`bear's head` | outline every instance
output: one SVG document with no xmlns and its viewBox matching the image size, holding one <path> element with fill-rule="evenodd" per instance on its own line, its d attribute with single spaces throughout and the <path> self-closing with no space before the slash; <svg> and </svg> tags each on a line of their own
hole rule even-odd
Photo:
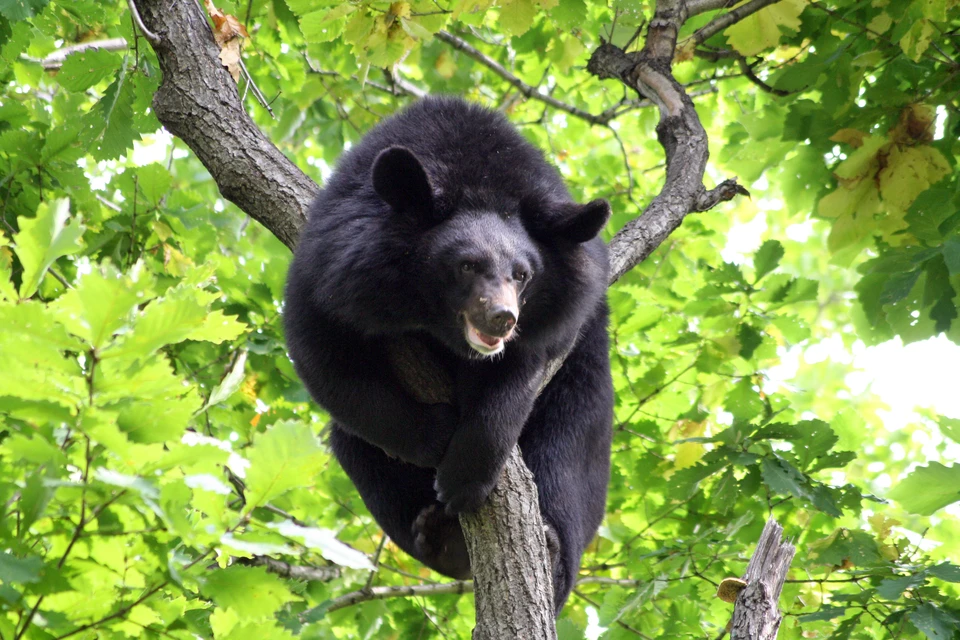
<svg viewBox="0 0 960 640">
<path fill-rule="evenodd" d="M 412 230 L 412 258 L 425 273 L 417 278 L 424 306 L 424 329 L 463 357 L 491 357 L 501 353 L 510 341 L 540 332 L 570 312 L 563 307 L 593 304 L 576 299 L 578 289 L 597 289 L 573 282 L 578 276 L 593 277 L 606 270 L 584 268 L 589 259 L 580 246 L 595 239 L 610 215 L 609 203 L 601 199 L 582 205 L 567 201 L 556 202 L 548 193 L 511 194 L 499 192 L 495 184 L 485 189 L 468 189 L 458 193 L 453 204 L 442 189 L 437 189 L 417 156 L 407 148 L 394 146 L 381 151 L 373 164 L 372 179 L 375 192 L 389 207 L 401 226 Z"/>
</svg>

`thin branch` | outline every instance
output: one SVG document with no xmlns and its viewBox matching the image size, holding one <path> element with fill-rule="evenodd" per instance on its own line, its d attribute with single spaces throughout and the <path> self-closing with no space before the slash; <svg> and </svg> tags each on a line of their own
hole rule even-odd
<svg viewBox="0 0 960 640">
<path fill-rule="evenodd" d="M 478 50 L 462 39 L 446 31 L 441 31 L 436 34 L 437 39 L 447 43 L 464 54 L 482 64 L 508 82 L 527 98 L 538 100 L 594 125 L 606 125 L 609 121 L 561 101 L 549 95 L 540 92 L 538 88 L 527 84 L 518 78 L 499 63 Z"/>
<path fill-rule="evenodd" d="M 726 8 L 735 4 L 737 0 L 687 0 L 686 5 L 686 13 L 688 18 L 716 9 Z"/>
<path fill-rule="evenodd" d="M 154 45 L 158 45 L 161 41 L 160 37 L 146 27 L 140 14 L 133 0 L 128 0 L 128 5 L 132 16 L 137 26 L 149 42 Z"/>
<path fill-rule="evenodd" d="M 405 586 L 386 586 L 366 588 L 343 595 L 330 601 L 329 605 L 320 605 L 327 612 L 374 600 L 380 600 L 401 597 L 413 597 L 456 594 L 457 595 L 474 592 L 474 583 L 468 579 L 460 581 L 435 584 Z M 305 618 L 312 610 L 309 610 L 300 615 L 301 619 Z"/>
<path fill-rule="evenodd" d="M 779 1 L 780 0 L 751 0 L 751 1 L 732 10 L 716 18 L 696 31 L 691 37 L 696 45 L 701 44 L 717 33 L 738 22 L 764 8 Z"/>
<path fill-rule="evenodd" d="M 255 556 L 251 558 L 242 558 L 237 560 L 239 564 L 250 566 L 263 566 L 270 572 L 285 578 L 301 580 L 326 582 L 341 577 L 341 567 L 335 565 L 318 567 L 297 565 L 264 556 Z"/>
<path fill-rule="evenodd" d="M 20 59 L 30 62 L 42 65 L 45 70 L 57 70 L 61 68 L 66 58 L 73 54 L 91 50 L 120 51 L 128 49 L 128 43 L 124 38 L 114 38 L 80 43 L 64 47 L 55 51 L 43 58 L 34 58 L 23 54 Z"/>
</svg>

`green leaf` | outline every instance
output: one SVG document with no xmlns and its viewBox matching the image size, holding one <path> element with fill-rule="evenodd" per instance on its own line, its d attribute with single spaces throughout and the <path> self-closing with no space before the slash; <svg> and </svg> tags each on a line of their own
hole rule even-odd
<svg viewBox="0 0 960 640">
<path fill-rule="evenodd" d="M 4 440 L 1 447 L 8 452 L 17 462 L 26 462 L 37 465 L 50 464 L 60 467 L 65 467 L 68 460 L 60 448 L 49 442 L 39 435 L 29 438 L 19 433 L 11 436 Z"/>
<path fill-rule="evenodd" d="M 960 566 L 949 562 L 944 562 L 929 568 L 927 574 L 936 578 L 949 582 L 960 583 Z"/>
<path fill-rule="evenodd" d="M 19 294 L 21 298 L 29 298 L 35 293 L 47 269 L 60 257 L 78 252 L 82 248 L 80 238 L 85 230 L 78 219 L 69 220 L 69 200 L 59 199 L 49 203 L 41 203 L 34 218 L 19 217 L 18 221 L 20 230 L 16 237 L 16 252 L 24 268 Z"/>
<path fill-rule="evenodd" d="M 125 357 L 141 359 L 150 355 L 163 346 L 180 342 L 190 337 L 193 332 L 201 328 L 208 316 L 207 304 L 199 298 L 197 289 L 191 287 L 181 286 L 167 292 L 164 296 L 151 302 L 135 320 L 132 324 L 132 330 L 113 348 L 104 351 L 102 358 Z"/>
<path fill-rule="evenodd" d="M 314 477 L 325 465 L 327 457 L 321 448 L 317 439 L 307 425 L 291 421 L 284 421 L 275 424 L 265 433 L 255 438 L 253 446 L 246 453 L 251 465 L 246 474 L 246 512 L 263 505 L 292 488 L 308 486 L 314 484 Z"/>
<path fill-rule="evenodd" d="M 960 621 L 949 613 L 931 603 L 927 602 L 921 605 L 914 611 L 909 614 L 909 618 L 912 623 L 931 640 L 952 640 L 960 629 Z"/>
<path fill-rule="evenodd" d="M 218 386 L 212 391 L 209 398 L 201 411 L 224 401 L 234 394 L 240 387 L 244 379 L 244 369 L 247 357 L 247 350 L 242 350 L 234 363 L 234 365 Z"/>
<path fill-rule="evenodd" d="M 762 334 L 749 324 L 745 322 L 739 325 L 737 337 L 740 344 L 739 355 L 746 360 L 750 359 L 757 347 L 761 346 L 763 339 Z"/>
<path fill-rule="evenodd" d="M 36 556 L 32 556 L 25 558 L 19 558 L 4 551 L 0 550 L 0 582 L 7 583 L 35 583 L 40 581 L 40 574 L 43 567 L 43 562 L 41 558 Z"/>
<path fill-rule="evenodd" d="M 124 154 L 132 145 L 135 140 L 140 140 L 140 134 L 134 123 L 133 111 L 134 93 L 132 83 L 125 66 L 121 67 L 114 80 L 106 89 L 103 96 L 89 113 L 87 119 L 91 141 L 95 145 L 94 154 L 97 159 L 102 160 L 114 159 Z"/>
<path fill-rule="evenodd" d="M 952 238 L 943 243 L 942 250 L 942 254 L 951 276 L 955 276 L 960 275 L 960 238 Z"/>
<path fill-rule="evenodd" d="M 889 492 L 888 497 L 896 501 L 907 511 L 922 515 L 931 515 L 943 507 L 960 500 L 960 463 L 947 467 L 937 462 L 931 462 L 926 466 L 918 467 Z"/>
<path fill-rule="evenodd" d="M 848 561 L 859 567 L 868 566 L 878 561 L 881 557 L 874 537 L 865 531 L 840 528 L 825 538 L 809 543 L 808 547 L 812 558 L 819 563 L 841 567 Z"/>
<path fill-rule="evenodd" d="M 764 457 L 761 462 L 761 471 L 764 482 L 774 493 L 793 495 L 799 497 L 806 497 L 806 492 L 802 486 L 806 481 L 802 473 L 781 458 L 775 457 Z"/>
<path fill-rule="evenodd" d="M 781 28 L 790 31 L 797 31 L 801 24 L 799 17 L 806 5 L 805 0 L 783 0 L 747 16 L 746 18 L 727 28 L 724 32 L 730 45 L 743 55 L 752 56 L 766 49 L 776 46 L 781 38 Z"/>
<path fill-rule="evenodd" d="M 883 580 L 877 587 L 877 594 L 882 598 L 889 600 L 896 600 L 907 590 L 923 585 L 925 581 L 925 575 L 922 573 L 902 577 Z"/>
<path fill-rule="evenodd" d="M 824 605 L 820 610 L 815 613 L 798 616 L 798 621 L 802 624 L 810 622 L 831 620 L 844 615 L 848 607 L 829 605 Z"/>
<path fill-rule="evenodd" d="M 0 0 L 0 15 L 13 22 L 27 19 L 40 12 L 48 4 L 49 0 Z"/>
<path fill-rule="evenodd" d="M 98 406 L 106 407 L 117 414 L 117 424 L 134 442 L 151 443 L 162 442 L 180 437 L 194 414 L 202 404 L 194 388 L 185 386 L 182 379 L 174 374 L 170 363 L 164 358 L 155 355 L 143 361 L 114 358 L 103 360 L 99 363 L 95 380 L 95 401 Z"/>
<path fill-rule="evenodd" d="M 760 248 L 756 253 L 754 259 L 754 266 L 756 273 L 754 282 L 757 283 L 766 275 L 775 269 L 784 255 L 784 249 L 781 243 L 775 240 L 767 240 L 762 244 Z"/>
<path fill-rule="evenodd" d="M 47 486 L 44 481 L 46 470 L 41 468 L 28 476 L 20 497 L 19 507 L 20 511 L 20 522 L 19 531 L 21 540 L 29 532 L 30 528 L 40 517 L 44 512 L 54 493 L 53 489 Z"/>
<path fill-rule="evenodd" d="M 226 316 L 222 310 L 215 310 L 207 315 L 201 325 L 190 332 L 186 339 L 211 342 L 219 344 L 225 341 L 231 341 L 245 333 L 248 327 L 233 316 Z"/>
<path fill-rule="evenodd" d="M 733 414 L 736 419 L 744 421 L 750 420 L 760 414 L 764 408 L 764 404 L 758 393 L 754 388 L 753 382 L 749 378 L 744 377 L 735 385 L 727 395 L 725 399 L 724 406 L 726 410 Z"/>
<path fill-rule="evenodd" d="M 293 595 L 278 576 L 268 573 L 264 567 L 249 567 L 234 565 L 225 569 L 208 572 L 201 581 L 201 592 L 215 601 L 218 606 L 230 609 L 237 613 L 241 620 L 260 619 L 271 615 L 287 602 L 294 599 Z"/>
<path fill-rule="evenodd" d="M 138 168 L 137 170 L 136 177 L 137 186 L 150 203 L 157 204 L 169 193 L 173 181 L 173 177 L 167 169 L 160 164 L 154 163 Z"/>
<path fill-rule="evenodd" d="M 95 349 L 101 349 L 111 340 L 114 334 L 132 322 L 134 309 L 152 298 L 153 278 L 141 271 L 135 271 L 132 275 L 121 274 L 108 263 L 83 276 L 77 285 L 58 299 L 52 306 L 58 311 L 58 318 L 71 333 L 79 337 Z"/>
<path fill-rule="evenodd" d="M 500 16 L 499 25 L 508 35 L 517 36 L 526 33 L 532 25 L 535 16 L 537 12 L 537 8 L 533 0 L 504 0 L 500 7 Z"/>
<path fill-rule="evenodd" d="M 936 27 L 928 20 L 922 19 L 914 22 L 910 29 L 899 41 L 900 46 L 904 53 L 915 62 L 919 61 L 921 57 L 930 45 L 933 37 L 936 33 Z"/>
<path fill-rule="evenodd" d="M 116 74 L 123 59 L 118 53 L 101 49 L 88 49 L 82 52 L 73 54 L 67 57 L 57 74 L 56 79 L 59 84 L 70 91 L 83 92 L 110 76 Z"/>
</svg>

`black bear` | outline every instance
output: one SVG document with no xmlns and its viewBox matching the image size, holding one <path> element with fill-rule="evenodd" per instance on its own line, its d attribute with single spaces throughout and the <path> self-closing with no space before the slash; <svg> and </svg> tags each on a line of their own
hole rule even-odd
<svg viewBox="0 0 960 640">
<path fill-rule="evenodd" d="M 609 256 L 598 234 L 610 216 L 604 200 L 574 204 L 557 170 L 498 113 L 449 96 L 423 99 L 377 125 L 343 157 L 313 205 L 288 275 L 284 316 L 289 352 L 309 392 L 332 416 L 329 438 L 332 450 L 375 518 L 397 545 L 433 569 L 458 579 L 470 576 L 469 561 L 456 513 L 477 508 L 492 490 L 512 448 L 519 443 L 523 459 L 535 477 L 551 550 L 557 614 L 575 582 L 581 556 L 603 518 L 609 471 L 613 395 L 608 352 L 606 290 Z M 423 404 L 408 393 L 389 357 L 391 341 L 410 338 L 450 376 L 454 404 Z M 538 397 L 546 361 L 570 351 L 562 367 Z"/>
</svg>

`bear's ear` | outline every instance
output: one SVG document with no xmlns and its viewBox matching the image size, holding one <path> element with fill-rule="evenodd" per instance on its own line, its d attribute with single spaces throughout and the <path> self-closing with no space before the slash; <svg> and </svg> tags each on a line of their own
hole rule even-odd
<svg viewBox="0 0 960 640">
<path fill-rule="evenodd" d="M 400 213 L 418 213 L 427 218 L 432 217 L 434 207 L 432 186 L 425 170 L 416 155 L 405 147 L 395 146 L 386 149 L 379 154 L 373 164 L 372 175 L 373 186 L 377 194 L 395 210 Z"/>
<path fill-rule="evenodd" d="M 587 242 L 597 236 L 609 219 L 611 212 L 609 204 L 605 199 L 597 199 L 585 204 L 567 203 L 553 206 L 551 212 L 547 230 L 555 236 L 577 243 Z"/>
</svg>

